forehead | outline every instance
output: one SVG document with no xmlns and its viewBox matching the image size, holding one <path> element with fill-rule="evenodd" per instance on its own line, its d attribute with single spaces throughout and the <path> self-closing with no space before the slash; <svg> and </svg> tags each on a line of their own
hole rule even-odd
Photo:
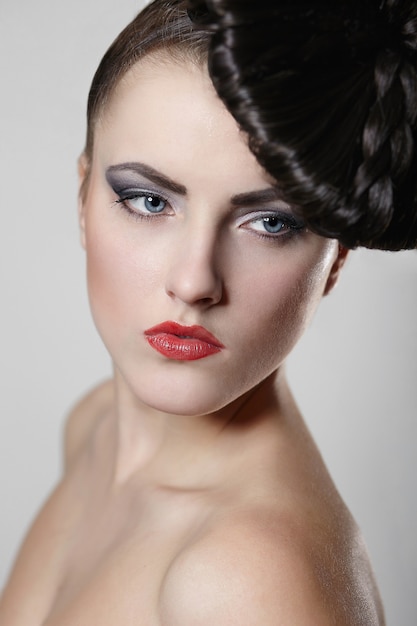
<svg viewBox="0 0 417 626">
<path fill-rule="evenodd" d="M 191 60 L 172 58 L 165 54 L 152 54 L 144 58 L 129 70 L 117 86 L 96 128 L 95 146 L 111 162 L 140 160 L 180 181 L 191 171 L 207 180 L 211 176 L 229 177 L 237 182 L 245 178 L 249 186 L 256 188 L 272 182 L 249 150 L 246 138 L 217 95 L 209 77 L 206 65 L 197 64 Z"/>
</svg>

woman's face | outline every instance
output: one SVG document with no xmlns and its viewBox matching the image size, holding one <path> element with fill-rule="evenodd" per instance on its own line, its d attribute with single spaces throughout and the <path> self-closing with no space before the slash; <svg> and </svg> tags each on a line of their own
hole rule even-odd
<svg viewBox="0 0 417 626">
<path fill-rule="evenodd" d="M 329 288 L 338 270 L 338 243 L 310 234 L 275 193 L 270 180 L 248 149 L 245 137 L 216 95 L 205 70 L 193 65 L 147 57 L 135 66 L 121 82 L 97 126 L 89 180 L 80 208 L 81 237 L 87 253 L 89 295 L 95 323 L 112 357 L 117 370 L 140 401 L 162 411 L 188 415 L 209 413 L 228 405 L 274 372 L 286 357 L 304 329 L 324 292 Z M 187 327 L 198 325 L 215 337 L 217 342 L 200 331 Z"/>
</svg>

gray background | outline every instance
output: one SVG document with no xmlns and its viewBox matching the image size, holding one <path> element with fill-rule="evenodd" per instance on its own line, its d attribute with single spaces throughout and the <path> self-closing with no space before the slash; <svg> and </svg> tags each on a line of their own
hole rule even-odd
<svg viewBox="0 0 417 626">
<path fill-rule="evenodd" d="M 83 146 L 85 101 L 91 77 L 106 46 L 144 3 L 139 0 L 74 0 L 70 3 L 0 0 L 0 173 L 1 334 L 0 368 L 1 386 L 0 403 L 0 588 L 4 581 L 21 538 L 39 505 L 61 474 L 61 435 L 64 416 L 77 397 L 110 373 L 110 361 L 90 320 L 84 280 L 84 256 L 79 246 L 76 216 L 76 159 Z M 417 252 L 393 254 L 360 250 L 353 253 L 336 291 L 324 300 L 311 328 L 296 349 L 289 362 L 289 374 L 297 398 L 341 492 L 363 530 L 370 551 L 386 607 L 388 623 L 393 626 L 415 626 L 417 613 L 416 471 L 417 407 Z"/>
</svg>

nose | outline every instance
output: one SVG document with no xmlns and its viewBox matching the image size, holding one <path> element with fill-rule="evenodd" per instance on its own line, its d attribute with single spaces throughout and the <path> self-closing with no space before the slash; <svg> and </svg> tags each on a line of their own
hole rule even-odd
<svg viewBox="0 0 417 626">
<path fill-rule="evenodd" d="M 170 257 L 166 280 L 166 293 L 172 298 L 180 301 L 188 305 L 199 305 L 208 307 L 220 302 L 223 296 L 223 283 L 219 270 L 220 263 L 218 238 L 215 233 L 210 236 L 202 232 L 200 237 L 196 232 L 191 233 L 187 235 L 178 241 Z"/>
</svg>

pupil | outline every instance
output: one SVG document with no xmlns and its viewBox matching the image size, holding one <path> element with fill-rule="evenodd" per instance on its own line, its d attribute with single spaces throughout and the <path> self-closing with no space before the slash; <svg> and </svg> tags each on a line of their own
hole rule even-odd
<svg viewBox="0 0 417 626">
<path fill-rule="evenodd" d="M 281 219 L 276 216 L 272 216 L 270 217 L 265 218 L 265 227 L 268 232 L 278 232 L 283 229 L 283 224 Z"/>
<path fill-rule="evenodd" d="M 162 211 L 164 207 L 164 203 L 160 198 L 152 196 L 148 196 L 145 200 L 145 204 L 146 208 L 152 212 L 157 212 Z"/>
</svg>

